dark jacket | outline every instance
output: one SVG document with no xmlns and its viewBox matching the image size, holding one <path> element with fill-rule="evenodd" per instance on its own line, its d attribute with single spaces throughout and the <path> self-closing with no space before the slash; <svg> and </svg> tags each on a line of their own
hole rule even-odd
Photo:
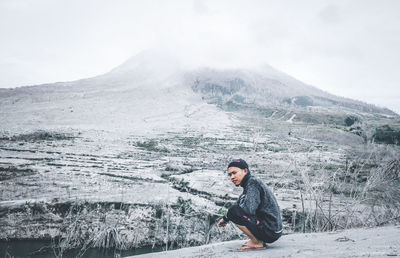
<svg viewBox="0 0 400 258">
<path fill-rule="evenodd" d="M 256 216 L 264 226 L 267 229 L 274 232 L 281 232 L 283 227 L 282 226 L 282 221 L 280 213 L 280 209 L 277 202 L 275 197 L 266 185 L 259 179 L 253 176 L 248 172 L 240 184 L 243 188 L 243 193 L 239 197 L 237 204 L 242 208 L 244 212 L 250 216 Z M 227 221 L 226 216 L 223 220 Z"/>
</svg>

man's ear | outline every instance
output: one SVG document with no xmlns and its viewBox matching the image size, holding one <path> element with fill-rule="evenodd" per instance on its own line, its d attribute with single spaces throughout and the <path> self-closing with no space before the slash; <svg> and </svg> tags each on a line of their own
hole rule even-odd
<svg viewBox="0 0 400 258">
<path fill-rule="evenodd" d="M 245 174 L 249 173 L 248 172 L 248 169 L 246 167 L 244 170 Z"/>
</svg>

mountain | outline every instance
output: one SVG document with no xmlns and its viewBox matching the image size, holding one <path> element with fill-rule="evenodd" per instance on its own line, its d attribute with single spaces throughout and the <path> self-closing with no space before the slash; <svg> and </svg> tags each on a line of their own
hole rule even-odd
<svg viewBox="0 0 400 258">
<path fill-rule="evenodd" d="M 230 127 L 232 121 L 227 111 L 238 111 L 248 109 L 256 109 L 271 112 L 277 108 L 286 110 L 301 109 L 306 112 L 331 109 L 342 110 L 346 113 L 363 113 L 397 117 L 397 114 L 388 109 L 379 107 L 354 100 L 338 97 L 301 82 L 267 65 L 249 69 L 232 69 L 226 70 L 210 68 L 185 68 L 179 60 L 170 55 L 157 51 L 145 51 L 105 74 L 91 78 L 74 81 L 23 87 L 12 89 L 0 89 L 0 100 L 2 129 L 69 127 L 88 129 L 127 130 L 139 133 L 164 130 L 217 130 Z M 211 124 L 210 121 L 219 121 Z"/>
</svg>

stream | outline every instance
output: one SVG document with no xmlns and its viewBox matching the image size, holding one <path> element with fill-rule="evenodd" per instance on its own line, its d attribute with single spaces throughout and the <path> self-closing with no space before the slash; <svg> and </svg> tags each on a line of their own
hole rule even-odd
<svg viewBox="0 0 400 258">
<path fill-rule="evenodd" d="M 99 257 L 110 258 L 130 256 L 154 252 L 160 252 L 164 250 L 163 247 L 156 247 L 152 248 L 151 246 L 130 250 L 116 250 L 108 249 L 110 250 L 95 248 L 90 248 L 83 252 L 79 249 L 74 249 L 66 251 L 61 255 L 58 249 L 54 247 L 54 243 L 50 241 L 40 240 L 10 240 L 8 241 L 0 241 L 0 257 L 12 257 L 16 258 L 21 257 L 44 258 L 51 258 L 55 257 L 72 258 L 78 257 L 87 258 L 95 258 Z"/>
</svg>

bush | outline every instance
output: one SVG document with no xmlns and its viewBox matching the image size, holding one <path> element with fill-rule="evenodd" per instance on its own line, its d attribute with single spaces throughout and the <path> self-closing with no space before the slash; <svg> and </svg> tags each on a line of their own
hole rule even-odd
<svg viewBox="0 0 400 258">
<path fill-rule="evenodd" d="M 346 117 L 344 121 L 346 126 L 351 126 L 357 122 L 360 122 L 360 119 L 357 117 L 353 115 L 350 115 Z"/>
<path fill-rule="evenodd" d="M 10 140 L 13 141 L 23 141 L 30 142 L 45 141 L 66 140 L 70 140 L 76 138 L 76 137 L 71 134 L 47 131 L 40 131 L 42 130 L 31 133 L 23 134 L 16 135 L 11 137 Z"/>
<path fill-rule="evenodd" d="M 161 152 L 168 153 L 169 151 L 166 147 L 162 146 L 163 147 L 159 146 L 159 143 L 155 140 L 151 139 L 147 141 L 138 141 L 134 143 L 134 145 L 145 150 L 153 152 Z"/>
<path fill-rule="evenodd" d="M 372 137 L 374 142 L 379 143 L 393 144 L 400 145 L 400 131 L 397 131 L 393 129 L 388 125 L 386 125 L 376 128 L 375 132 Z"/>
<path fill-rule="evenodd" d="M 376 145 L 371 145 L 368 153 L 358 154 L 358 159 L 353 152 L 346 160 L 345 166 L 338 166 L 335 171 L 323 164 L 318 168 L 314 167 L 301 170 L 301 181 L 298 181 L 300 192 L 301 207 L 283 210 L 282 215 L 293 231 L 311 232 L 341 229 L 364 226 L 378 226 L 395 221 L 400 221 L 400 161 L 397 148 L 382 148 Z M 313 176 L 314 172 L 319 176 Z"/>
<path fill-rule="evenodd" d="M 303 106 L 304 107 L 309 106 L 313 106 L 314 103 L 312 98 L 307 96 L 298 96 L 294 98 L 293 99 L 293 103 L 299 106 Z"/>
</svg>

